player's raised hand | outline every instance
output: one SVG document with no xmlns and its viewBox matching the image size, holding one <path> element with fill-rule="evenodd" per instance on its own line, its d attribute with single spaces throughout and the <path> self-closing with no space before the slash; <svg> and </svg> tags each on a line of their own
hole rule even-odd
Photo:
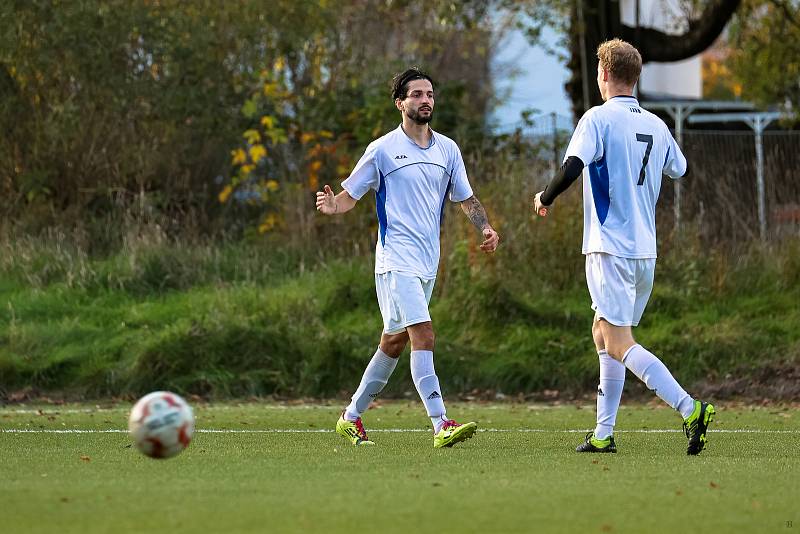
<svg viewBox="0 0 800 534">
<path fill-rule="evenodd" d="M 546 217 L 549 211 L 549 207 L 542 204 L 541 199 L 543 191 L 536 194 L 534 198 L 534 211 L 538 216 L 542 217 Z"/>
<path fill-rule="evenodd" d="M 484 239 L 483 243 L 480 245 L 480 249 L 487 253 L 493 253 L 496 249 L 499 243 L 499 235 L 492 227 L 488 227 L 483 229 L 483 233 Z"/>
<path fill-rule="evenodd" d="M 323 191 L 318 191 L 316 194 L 316 209 L 324 214 L 331 215 L 338 211 L 335 197 L 333 192 L 329 185 L 326 184 Z"/>
</svg>

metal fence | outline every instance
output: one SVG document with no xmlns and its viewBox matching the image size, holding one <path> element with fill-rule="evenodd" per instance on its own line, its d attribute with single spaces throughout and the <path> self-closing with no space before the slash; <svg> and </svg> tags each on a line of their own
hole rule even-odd
<svg viewBox="0 0 800 534">
<path fill-rule="evenodd" d="M 683 131 L 683 150 L 692 168 L 692 174 L 681 182 L 680 225 L 693 228 L 705 242 L 743 241 L 759 239 L 774 240 L 790 235 L 800 236 L 800 131 L 771 131 L 763 133 L 763 191 L 759 189 L 755 137 L 752 131 L 691 131 Z M 675 231 L 674 193 L 675 183 L 667 179 L 662 188 L 657 217 L 660 231 Z M 759 202 L 763 202 L 763 214 L 760 221 Z"/>
<path fill-rule="evenodd" d="M 696 232 L 705 243 L 738 242 L 762 239 L 772 241 L 789 236 L 800 236 L 800 131 L 764 131 L 762 135 L 763 162 L 763 188 L 759 187 L 757 144 L 756 134 L 753 130 L 729 131 L 691 130 L 682 131 L 682 148 L 692 169 L 690 177 L 680 180 L 680 186 L 675 181 L 664 178 L 657 210 L 657 222 L 660 236 L 679 229 L 683 232 Z M 538 157 L 560 162 L 572 133 L 560 116 L 556 122 L 549 115 L 538 118 L 534 126 L 524 129 L 526 135 L 537 141 L 542 148 Z M 676 225 L 676 187 L 680 187 L 679 220 Z"/>
</svg>

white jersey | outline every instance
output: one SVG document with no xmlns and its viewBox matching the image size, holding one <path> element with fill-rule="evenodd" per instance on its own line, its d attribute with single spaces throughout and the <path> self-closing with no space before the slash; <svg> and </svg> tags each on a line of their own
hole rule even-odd
<svg viewBox="0 0 800 534">
<path fill-rule="evenodd" d="M 579 122 L 568 146 L 565 157 L 576 156 L 586 164 L 583 183 L 584 209 L 583 254 L 600 252 L 626 258 L 656 258 L 655 206 L 659 195 L 663 173 L 673 178 L 684 176 L 687 166 L 685 157 L 663 121 L 653 114 L 641 108 L 636 98 L 629 96 L 617 96 L 587 111 Z"/>
<path fill-rule="evenodd" d="M 379 225 L 376 252 L 375 272 L 379 274 L 391 271 L 411 273 L 428 280 L 436 277 L 440 254 L 440 232 L 446 198 L 458 203 L 473 196 L 460 150 L 454 141 L 440 133 L 433 133 L 428 148 L 421 148 L 398 127 L 370 144 L 349 177 L 341 185 L 355 199 L 359 199 L 370 189 L 375 190 L 376 208 Z"/>
</svg>

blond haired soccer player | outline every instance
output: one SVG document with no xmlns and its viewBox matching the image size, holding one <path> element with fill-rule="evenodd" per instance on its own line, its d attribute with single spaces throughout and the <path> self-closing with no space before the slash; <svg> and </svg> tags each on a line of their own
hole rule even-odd
<svg viewBox="0 0 800 534">
<path fill-rule="evenodd" d="M 479 247 L 486 253 L 494 253 L 500 238 L 489 223 L 485 210 L 472 191 L 459 147 L 453 140 L 431 129 L 429 123 L 433 116 L 435 97 L 433 79 L 417 68 L 411 68 L 393 78 L 392 98 L 403 119 L 399 126 L 370 144 L 350 175 L 342 184 L 343 191 L 335 195 L 327 184 L 317 195 L 316 208 L 325 215 L 346 213 L 370 190 L 374 190 L 379 227 L 375 257 L 375 278 L 377 297 L 384 324 L 379 346 L 366 368 L 360 383 L 336 425 L 336 431 L 355 445 L 371 445 L 361 420 L 371 401 L 381 392 L 395 368 L 399 357 L 410 340 L 411 346 L 410 367 L 414 383 L 433 425 L 434 447 L 448 447 L 472 437 L 477 427 L 476 423 L 459 424 L 447 418 L 442 391 L 433 362 L 434 332 L 428 308 L 438 268 L 440 251 L 440 227 L 446 200 L 460 203 L 462 209 L 485 238 Z"/>
<path fill-rule="evenodd" d="M 588 175 L 583 182 L 584 216 L 583 252 L 586 256 L 586 277 L 595 315 L 592 332 L 600 362 L 596 427 L 577 448 L 577 452 L 616 452 L 613 432 L 627 368 L 681 415 L 688 442 L 687 454 L 696 455 L 705 448 L 707 428 L 715 413 L 713 405 L 693 399 L 686 393 L 661 360 L 634 340 L 631 328 L 638 325 L 652 290 L 656 257 L 655 207 L 660 191 L 662 173 L 676 179 L 688 174 L 686 159 L 662 120 L 642 108 L 632 92 L 641 72 L 642 61 L 639 52 L 629 43 L 615 39 L 601 43 L 598 49 L 597 82 L 604 104 L 588 110 L 580 120 L 568 146 L 561 171 L 544 190 L 534 196 L 534 211 L 540 216 L 546 216 L 550 205 L 588 167 Z"/>
</svg>

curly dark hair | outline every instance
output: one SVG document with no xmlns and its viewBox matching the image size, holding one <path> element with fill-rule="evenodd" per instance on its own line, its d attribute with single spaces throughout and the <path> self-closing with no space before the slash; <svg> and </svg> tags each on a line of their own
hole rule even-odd
<svg viewBox="0 0 800 534">
<path fill-rule="evenodd" d="M 428 80 L 434 88 L 436 84 L 431 77 L 417 66 L 413 66 L 400 73 L 395 75 L 392 80 L 392 100 L 401 99 L 401 100 L 405 99 L 407 95 L 409 82 L 420 79 Z"/>
</svg>

